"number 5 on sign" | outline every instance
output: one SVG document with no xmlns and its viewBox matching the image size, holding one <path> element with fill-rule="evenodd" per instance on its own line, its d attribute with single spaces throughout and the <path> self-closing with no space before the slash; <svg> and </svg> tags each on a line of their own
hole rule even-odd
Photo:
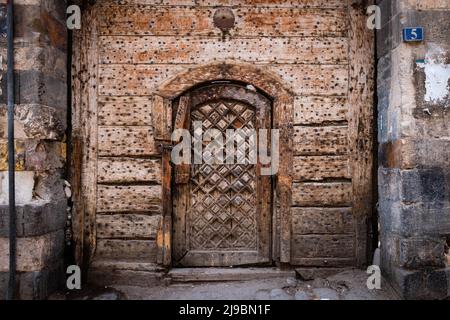
<svg viewBox="0 0 450 320">
<path fill-rule="evenodd" d="M 416 42 L 423 41 L 424 39 L 424 32 L 423 28 L 419 27 L 415 27 L 413 28 L 407 28 L 403 29 L 403 40 L 406 42 Z"/>
</svg>

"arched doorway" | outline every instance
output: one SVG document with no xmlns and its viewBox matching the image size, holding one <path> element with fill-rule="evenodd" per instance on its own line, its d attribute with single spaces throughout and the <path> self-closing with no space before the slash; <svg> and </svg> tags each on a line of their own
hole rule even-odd
<svg viewBox="0 0 450 320">
<path fill-rule="evenodd" d="M 179 74 L 162 84 L 155 93 L 153 101 L 153 113 L 160 114 L 160 121 L 155 121 L 155 132 L 159 133 L 158 139 L 163 146 L 162 163 L 163 211 L 164 221 L 159 231 L 158 242 L 160 261 L 166 265 L 176 265 L 178 260 L 173 257 L 182 257 L 187 251 L 183 244 L 185 235 L 182 235 L 181 245 L 177 245 L 177 239 L 173 233 L 176 213 L 173 206 L 174 190 L 171 180 L 171 176 L 178 176 L 172 172 L 171 160 L 170 151 L 173 146 L 170 138 L 172 131 L 184 123 L 183 117 L 178 114 L 180 103 L 187 93 L 199 92 L 199 98 L 192 99 L 195 105 L 199 101 L 207 100 L 212 96 L 216 101 L 219 94 L 224 99 L 230 98 L 238 101 L 243 99 L 247 105 L 257 105 L 262 102 L 270 112 L 267 116 L 265 126 L 271 129 L 278 129 L 279 137 L 279 163 L 277 173 L 266 179 L 272 186 L 265 189 L 267 193 L 267 198 L 272 200 L 264 206 L 271 208 L 263 229 L 268 231 L 261 237 L 260 248 L 250 251 L 246 258 L 239 262 L 239 255 L 231 254 L 232 258 L 228 261 L 213 255 L 209 261 L 204 255 L 202 265 L 232 265 L 269 263 L 273 261 L 277 263 L 289 263 L 291 258 L 291 217 L 292 195 L 292 176 L 294 95 L 281 79 L 270 73 L 248 64 L 237 62 L 225 62 L 206 65 L 197 68 L 189 69 Z M 230 90 L 225 86 L 219 86 L 210 94 L 211 84 L 231 84 L 237 89 Z M 180 253 L 174 253 L 177 247 L 181 248 Z M 186 265 L 196 265 L 191 260 Z"/>
<path fill-rule="evenodd" d="M 262 264 L 268 264 L 272 260 L 270 254 L 272 210 L 272 176 L 264 174 L 256 146 L 261 130 L 269 130 L 271 126 L 271 101 L 251 86 L 245 86 L 223 81 L 209 84 L 185 93 L 177 102 L 174 128 L 188 130 L 193 140 L 190 147 L 191 158 L 188 163 L 175 166 L 173 174 L 173 264 L 177 266 L 228 266 Z M 211 144 L 206 144 L 205 139 L 212 140 Z"/>
</svg>

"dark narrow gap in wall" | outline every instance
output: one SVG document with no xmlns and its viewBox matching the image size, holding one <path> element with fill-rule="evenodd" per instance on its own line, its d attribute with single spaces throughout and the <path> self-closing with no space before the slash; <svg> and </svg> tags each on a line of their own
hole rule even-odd
<svg viewBox="0 0 450 320">
<path fill-rule="evenodd" d="M 66 180 L 70 180 L 69 178 L 72 174 L 72 170 L 71 161 L 73 153 L 72 140 L 72 49 L 72 45 L 73 35 L 72 30 L 68 29 L 67 32 L 67 74 L 66 78 L 67 84 L 67 112 L 66 147 Z M 74 250 L 71 230 L 72 226 L 71 224 L 66 227 L 66 244 L 65 249 L 64 260 L 65 270 L 68 265 L 75 265 Z M 68 200 L 68 208 L 73 208 L 73 202 L 70 197 Z M 73 1 L 67 1 L 67 6 L 73 5 Z M 68 234 L 69 230 L 71 232 Z M 72 192 L 73 195 L 73 189 Z"/>
<path fill-rule="evenodd" d="M 373 186 L 372 194 L 373 198 L 372 212 L 370 224 L 371 224 L 369 232 L 370 241 L 369 245 L 370 247 L 368 251 L 372 253 L 372 257 L 369 257 L 369 261 L 372 261 L 374 251 L 378 248 L 379 238 L 380 237 L 379 232 L 378 201 L 378 131 L 378 88 L 377 84 L 378 78 L 378 69 L 377 40 L 378 34 L 376 28 L 374 31 L 374 44 L 373 48 L 374 62 L 374 88 L 373 93 L 374 97 L 373 104 L 374 104 L 373 109 L 373 164 L 372 168 Z"/>
<path fill-rule="evenodd" d="M 450 235 L 448 235 L 446 239 L 445 248 L 445 253 L 447 261 L 446 262 L 448 267 L 450 267 Z"/>
</svg>

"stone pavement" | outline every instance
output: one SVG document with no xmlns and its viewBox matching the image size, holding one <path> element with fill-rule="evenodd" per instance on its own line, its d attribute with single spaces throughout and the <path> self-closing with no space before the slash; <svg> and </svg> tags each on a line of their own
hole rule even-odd
<svg viewBox="0 0 450 320">
<path fill-rule="evenodd" d="M 52 296 L 51 299 L 74 299 L 97 300 L 119 300 L 123 299 L 138 300 L 214 300 L 218 299 L 229 300 L 395 300 L 400 299 L 386 281 L 382 281 L 381 290 L 367 290 L 366 283 L 368 275 L 362 270 L 355 269 L 342 272 L 326 278 L 317 278 L 311 281 L 304 281 L 291 277 L 285 277 L 244 281 L 193 283 L 175 283 L 164 286 L 145 288 L 133 286 L 117 286 L 101 288 L 89 288 L 75 294 L 69 294 L 65 295 L 61 293 Z"/>
</svg>

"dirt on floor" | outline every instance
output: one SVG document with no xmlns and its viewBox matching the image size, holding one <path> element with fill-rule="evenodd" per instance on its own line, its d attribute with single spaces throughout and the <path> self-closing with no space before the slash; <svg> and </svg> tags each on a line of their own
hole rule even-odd
<svg viewBox="0 0 450 320">
<path fill-rule="evenodd" d="M 292 277 L 286 277 L 241 281 L 217 282 L 174 283 L 163 286 L 147 288 L 132 286 L 115 286 L 100 288 L 86 288 L 77 292 L 55 294 L 50 299 L 112 300 L 396 300 L 400 299 L 386 281 L 381 280 L 381 289 L 368 290 L 367 283 L 368 275 L 364 270 L 354 270 L 348 270 L 326 278 L 319 278 L 309 281 L 305 281 Z"/>
</svg>

